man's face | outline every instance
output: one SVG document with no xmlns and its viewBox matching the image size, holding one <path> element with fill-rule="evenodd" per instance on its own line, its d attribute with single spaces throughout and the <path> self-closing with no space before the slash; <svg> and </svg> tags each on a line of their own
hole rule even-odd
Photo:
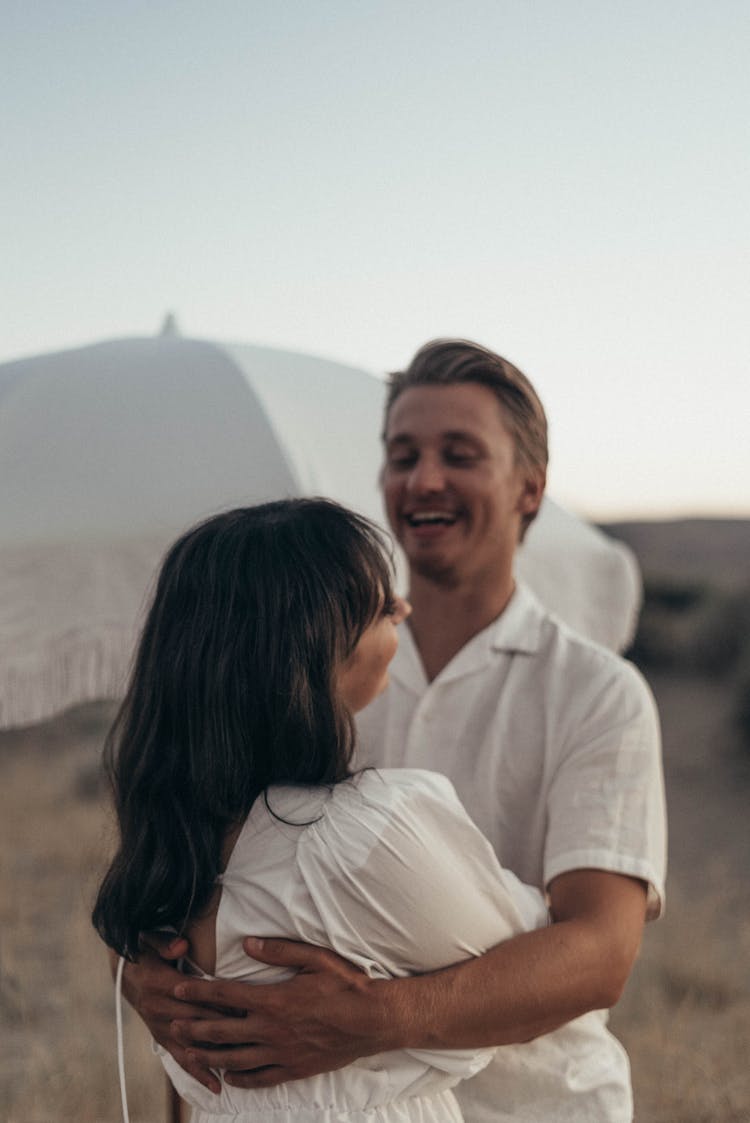
<svg viewBox="0 0 750 1123">
<path fill-rule="evenodd" d="M 543 490 L 543 480 L 534 478 L 517 463 L 514 439 L 505 423 L 501 406 L 491 389 L 473 382 L 443 386 L 419 386 L 405 390 L 395 401 L 388 416 L 385 438 L 385 462 L 381 477 L 388 520 L 395 535 L 404 550 L 412 570 L 425 577 L 445 581 L 458 582 L 509 568 L 518 541 L 522 515 L 538 508 Z"/>
</svg>

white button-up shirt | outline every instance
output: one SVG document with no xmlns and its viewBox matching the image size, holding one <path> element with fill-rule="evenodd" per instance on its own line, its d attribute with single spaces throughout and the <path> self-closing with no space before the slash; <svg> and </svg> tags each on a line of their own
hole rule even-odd
<svg viewBox="0 0 750 1123">
<path fill-rule="evenodd" d="M 428 682 L 407 624 L 402 626 L 389 689 L 359 716 L 359 764 L 433 769 L 448 775 L 472 818 L 492 844 L 501 862 L 524 882 L 544 890 L 556 875 L 575 869 L 596 868 L 638 877 L 648 883 L 648 916 L 657 916 L 663 899 L 666 856 L 665 806 L 658 719 L 650 692 L 637 670 L 623 659 L 575 634 L 549 614 L 529 591 L 520 585 L 502 615 L 463 647 L 432 683 Z M 502 1047 L 487 1071 L 459 1088 L 459 1098 L 470 1123 L 497 1123 L 501 1120 L 627 1121 L 633 1116 L 626 1057 L 605 1027 L 606 1015 L 594 1012 L 570 1025 L 581 1027 L 580 1051 L 551 1034 L 527 1045 Z"/>
</svg>

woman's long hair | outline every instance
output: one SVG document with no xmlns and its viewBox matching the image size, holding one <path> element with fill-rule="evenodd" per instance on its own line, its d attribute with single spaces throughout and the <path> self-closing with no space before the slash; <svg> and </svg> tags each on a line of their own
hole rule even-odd
<svg viewBox="0 0 750 1123">
<path fill-rule="evenodd" d="M 220 867 L 222 842 L 229 826 L 243 821 L 258 795 L 274 783 L 333 784 L 349 776 L 355 736 L 352 716 L 336 696 L 335 675 L 385 601 L 392 600 L 391 571 L 380 532 L 365 519 L 325 499 L 297 499 L 232 510 L 209 519 L 183 535 L 167 552 L 136 654 L 128 689 L 105 745 L 105 761 L 112 786 L 120 833 L 119 848 L 99 890 L 92 921 L 106 943 L 129 959 L 137 957 L 139 933 L 165 926 L 181 930 L 208 905 Z"/>
</svg>

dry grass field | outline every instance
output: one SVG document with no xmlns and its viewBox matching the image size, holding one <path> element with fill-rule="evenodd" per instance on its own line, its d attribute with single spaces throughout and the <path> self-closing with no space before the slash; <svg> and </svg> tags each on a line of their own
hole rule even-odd
<svg viewBox="0 0 750 1123">
<path fill-rule="evenodd" d="M 0 1015 L 3 1046 L 0 1062 L 0 1118 L 11 1123 L 55 1123 L 61 1121 L 116 1123 L 120 1118 L 116 1065 L 113 992 L 105 957 L 89 920 L 92 896 L 108 847 L 108 813 L 99 773 L 100 745 L 113 708 L 104 704 L 74 710 L 60 720 L 0 736 L 0 801 L 4 841 L 0 871 Z M 161 1066 L 151 1053 L 147 1038 L 131 1015 L 127 1023 L 129 1089 L 133 1121 L 159 1121 L 164 1117 Z"/>
<path fill-rule="evenodd" d="M 750 752 L 742 745 L 733 725 L 730 684 L 698 675 L 650 674 L 662 715 L 670 836 L 670 869 L 665 917 L 647 929 L 641 955 L 625 995 L 613 1014 L 612 1027 L 625 1043 L 631 1058 L 638 1119 L 644 1123 L 748 1123 L 750 1119 L 750 814 Z"/>
<path fill-rule="evenodd" d="M 0 819 L 3 835 L 0 881 L 0 1117 L 8 1123 L 115 1123 L 120 1118 L 115 1058 L 112 988 L 103 953 L 88 921 L 92 893 L 108 847 L 108 818 L 98 772 L 99 748 L 112 707 L 104 704 L 76 709 L 53 723 L 0 735 Z M 667 916 L 648 930 L 639 964 L 612 1022 L 632 1056 L 638 1120 L 644 1123 L 746 1123 L 750 1118 L 750 918 L 748 801 L 750 778 L 728 716 L 728 688 L 718 680 L 663 673 L 652 680 L 662 709 L 671 822 L 671 873 Z M 164 1120 L 164 1089 L 161 1069 L 136 1018 L 126 1017 L 131 1115 L 134 1123 Z"/>
</svg>

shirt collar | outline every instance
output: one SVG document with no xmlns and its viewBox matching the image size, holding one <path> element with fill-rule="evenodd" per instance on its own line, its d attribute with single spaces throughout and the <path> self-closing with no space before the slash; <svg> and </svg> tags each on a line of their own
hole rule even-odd
<svg viewBox="0 0 750 1123">
<path fill-rule="evenodd" d="M 442 683 L 482 670 L 490 663 L 492 652 L 519 653 L 533 655 L 538 650 L 544 610 L 532 592 L 518 582 L 510 601 L 498 618 L 468 641 L 434 681 Z M 399 648 L 391 667 L 391 676 L 412 691 L 421 694 L 429 687 L 419 652 L 408 624 L 405 622 L 399 626 Z"/>
<path fill-rule="evenodd" d="M 506 608 L 490 626 L 492 633 L 491 650 L 519 653 L 532 655 L 536 653 L 540 645 L 541 627 L 545 615 L 545 611 L 539 601 L 527 586 L 516 581 L 516 588 Z"/>
</svg>

